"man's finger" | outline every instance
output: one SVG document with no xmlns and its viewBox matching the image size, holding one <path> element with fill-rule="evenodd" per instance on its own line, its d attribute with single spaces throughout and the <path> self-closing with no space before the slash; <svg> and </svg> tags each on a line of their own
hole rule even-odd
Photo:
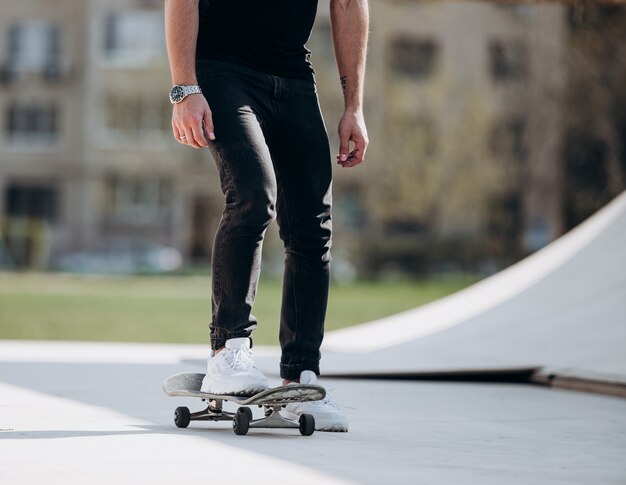
<svg viewBox="0 0 626 485">
<path fill-rule="evenodd" d="M 209 110 L 205 112 L 203 119 L 204 131 L 210 140 L 212 141 L 216 139 L 214 131 L 214 127 L 212 118 L 212 114 L 210 110 Z"/>
<path fill-rule="evenodd" d="M 179 129 L 178 125 L 175 120 L 174 116 L 171 121 L 172 130 L 173 136 L 175 140 L 182 143 L 180 138 L 184 133 L 185 132 L 180 129 Z"/>
<path fill-rule="evenodd" d="M 204 135 L 204 134 L 201 122 L 197 123 L 194 122 L 191 126 L 191 130 L 193 135 L 194 140 L 198 146 L 207 147 L 208 143 Z"/>
<path fill-rule="evenodd" d="M 345 161 L 341 161 L 339 155 L 337 155 L 337 163 L 341 165 L 342 167 L 353 163 L 355 159 L 355 150 L 352 150 L 347 156 Z"/>
<path fill-rule="evenodd" d="M 181 133 L 177 126 L 172 122 L 172 132 L 175 139 L 177 141 L 180 143 L 184 143 L 183 142 L 181 139 Z"/>
<path fill-rule="evenodd" d="M 189 127 L 184 128 L 184 132 L 181 136 L 181 139 L 182 137 L 184 143 L 195 148 L 200 148 L 200 146 L 195 140 L 192 129 Z"/>
<path fill-rule="evenodd" d="M 359 161 L 359 163 L 363 161 L 365 157 L 366 149 L 367 149 L 368 141 L 367 139 L 362 137 L 358 137 L 355 141 L 355 149 L 356 155 Z"/>
<path fill-rule="evenodd" d="M 340 141 L 339 158 L 339 162 L 343 162 L 347 161 L 349 154 L 350 149 L 349 148 L 350 133 L 343 132 L 343 133 L 339 132 Z"/>
<path fill-rule="evenodd" d="M 362 156 L 358 151 L 359 150 L 355 148 L 355 149 L 351 151 L 348 157 L 346 162 L 341 163 L 342 167 L 347 168 L 357 165 L 363 161 L 363 157 Z"/>
<path fill-rule="evenodd" d="M 185 131 L 181 131 L 177 139 L 181 144 L 186 145 L 188 144 L 187 138 L 184 132 Z"/>
</svg>

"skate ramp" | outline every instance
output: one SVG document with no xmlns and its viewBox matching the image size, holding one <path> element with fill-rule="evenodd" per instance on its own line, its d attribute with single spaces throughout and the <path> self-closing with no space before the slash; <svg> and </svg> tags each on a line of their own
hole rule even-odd
<svg viewBox="0 0 626 485">
<path fill-rule="evenodd" d="M 550 378 L 557 376 L 573 379 L 580 378 L 626 384 L 626 194 L 625 192 L 589 219 L 550 245 L 511 267 L 458 293 L 419 308 L 373 322 L 329 333 L 324 345 L 323 373 L 327 375 L 395 376 L 443 376 L 453 374 L 507 373 L 530 373 Z"/>
</svg>

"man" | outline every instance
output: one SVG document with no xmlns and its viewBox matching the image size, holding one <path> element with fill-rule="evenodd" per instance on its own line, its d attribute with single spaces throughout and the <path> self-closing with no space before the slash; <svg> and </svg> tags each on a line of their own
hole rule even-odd
<svg viewBox="0 0 626 485">
<path fill-rule="evenodd" d="M 315 383 L 319 372 L 320 350 L 328 297 L 331 236 L 331 191 L 332 169 L 327 133 L 319 109 L 314 74 L 304 43 L 308 40 L 317 10 L 317 0 L 165 0 L 166 35 L 173 85 L 170 97 L 174 105 L 172 123 L 174 137 L 181 143 L 196 148 L 209 147 L 216 163 L 226 202 L 215 238 L 212 257 L 212 293 L 211 352 L 202 391 L 220 394 L 248 394 L 268 388 L 268 380 L 253 364 L 250 335 L 258 323 L 251 313 L 259 278 L 262 243 L 266 228 L 276 217 L 286 252 L 279 338 L 282 351 L 280 373 L 285 382 Z M 362 163 L 368 143 L 362 108 L 363 84 L 368 26 L 368 0 L 330 0 L 332 33 L 335 53 L 346 107 L 339 124 L 340 149 L 336 162 L 346 169 Z M 322 402 L 291 404 L 282 412 L 291 419 L 308 412 L 315 415 L 318 430 L 348 431 L 348 422 L 329 395 Z"/>
</svg>

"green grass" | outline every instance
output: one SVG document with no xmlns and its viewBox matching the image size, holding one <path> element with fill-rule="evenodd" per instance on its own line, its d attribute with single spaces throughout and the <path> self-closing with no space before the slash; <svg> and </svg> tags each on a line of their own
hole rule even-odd
<svg viewBox="0 0 626 485">
<path fill-rule="evenodd" d="M 210 320 L 210 278 L 197 276 L 137 277 L 88 277 L 64 275 L 0 273 L 0 339 L 84 340 L 105 341 L 202 343 L 208 341 L 208 327 Z M 460 277 L 451 279 L 416 282 L 359 282 L 347 285 L 333 285 L 331 289 L 326 328 L 330 330 L 361 323 L 409 309 L 454 292 L 473 282 L 476 278 Z M 261 280 L 253 312 L 260 322 L 254 335 L 256 344 L 277 344 L 281 291 L 281 281 Z"/>
</svg>

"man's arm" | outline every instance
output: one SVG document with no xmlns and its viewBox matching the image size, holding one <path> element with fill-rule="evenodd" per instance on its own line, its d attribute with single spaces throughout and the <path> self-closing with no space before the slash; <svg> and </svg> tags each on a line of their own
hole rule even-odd
<svg viewBox="0 0 626 485">
<path fill-rule="evenodd" d="M 339 125 L 340 151 L 337 161 L 344 167 L 351 167 L 363 161 L 368 143 L 368 139 L 363 114 L 363 88 L 369 21 L 368 0 L 331 0 L 330 7 L 331 21 L 334 49 L 344 97 L 345 110 Z M 350 151 L 350 141 L 354 142 L 354 149 Z"/>
<path fill-rule="evenodd" d="M 198 0 L 165 0 L 165 26 L 167 49 L 172 79 L 173 84 L 192 85 L 197 83 L 195 68 L 195 58 L 199 19 Z M 205 130 L 211 140 L 215 140 L 211 111 L 203 94 L 191 94 L 173 107 L 172 126 L 174 137 L 180 142 L 197 148 L 209 146 L 205 136 Z"/>
</svg>

